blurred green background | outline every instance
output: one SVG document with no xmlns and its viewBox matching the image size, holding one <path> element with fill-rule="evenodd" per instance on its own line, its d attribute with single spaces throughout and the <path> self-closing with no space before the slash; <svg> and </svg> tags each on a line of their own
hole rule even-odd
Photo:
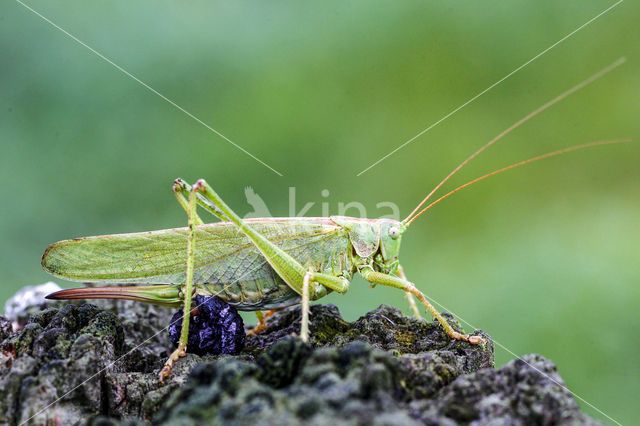
<svg viewBox="0 0 640 426">
<path fill-rule="evenodd" d="M 16 2 L 6 1 L 0 8 L 0 175 L 5 188 L 0 210 L 1 304 L 19 288 L 51 279 L 40 267 L 40 256 L 48 244 L 66 238 L 183 226 L 186 218 L 169 189 L 178 175 L 190 181 L 204 176 L 239 214 L 250 212 L 243 189 L 251 185 L 277 217 L 289 215 L 289 187 L 296 187 L 296 209 L 315 201 L 307 216 L 321 216 L 323 201 L 335 215 L 339 202 L 361 201 L 371 217 L 389 212 L 375 208 L 378 201 L 396 202 L 404 217 L 429 190 L 467 155 L 524 115 L 624 55 L 629 62 L 524 125 L 474 161 L 448 184 L 448 188 L 504 165 L 562 147 L 606 138 L 640 137 L 639 4 L 624 2 L 362 176 L 356 174 L 614 3 L 606 1 L 371 2 L 318 2 L 312 5 L 283 2 L 193 2 L 188 5 L 163 2 L 28 2 L 32 7 L 283 174 L 281 178 Z M 445 201 L 417 221 L 404 238 L 401 260 L 408 275 L 426 294 L 462 318 L 483 329 L 516 354 L 536 352 L 555 360 L 569 388 L 621 423 L 636 421 L 637 397 L 640 387 L 640 339 L 638 307 L 640 300 L 640 145 L 636 143 L 585 150 L 531 165 L 485 181 Z M 358 277 L 347 295 L 328 297 L 351 320 L 385 302 L 409 311 L 403 295 L 392 289 L 371 289 Z M 514 357 L 498 347 L 495 358 L 500 366 Z M 608 421 L 583 403 L 589 415 Z"/>
</svg>

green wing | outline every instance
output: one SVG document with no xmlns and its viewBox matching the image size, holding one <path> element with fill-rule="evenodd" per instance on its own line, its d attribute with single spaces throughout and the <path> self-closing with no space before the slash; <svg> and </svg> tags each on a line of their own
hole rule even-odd
<svg viewBox="0 0 640 426">
<path fill-rule="evenodd" d="M 42 259 L 44 269 L 56 276 L 73 281 L 104 283 L 182 284 L 185 280 L 187 227 L 156 231 L 88 237 L 57 242 L 46 249 Z M 198 226 L 196 230 L 196 240 L 194 282 L 198 284 L 226 284 L 245 281 L 274 279 L 274 272 L 247 237 L 228 221 Z M 317 270 L 338 272 L 349 269 L 348 239 L 343 229 L 326 218 L 269 218 L 265 219 L 247 219 L 247 223 L 290 254 L 302 264 L 312 266 Z"/>
</svg>

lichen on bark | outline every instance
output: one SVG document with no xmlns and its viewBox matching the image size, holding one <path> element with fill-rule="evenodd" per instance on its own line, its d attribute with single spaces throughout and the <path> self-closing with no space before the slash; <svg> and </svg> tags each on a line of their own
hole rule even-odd
<svg viewBox="0 0 640 426">
<path fill-rule="evenodd" d="M 403 424 L 517 424 L 596 423 L 581 412 L 552 363 L 538 355 L 527 355 L 495 370 L 491 336 L 476 330 L 488 341 L 485 346 L 450 340 L 437 322 L 405 317 L 398 309 L 383 305 L 351 323 L 341 318 L 338 308 L 329 304 L 311 306 L 311 340 L 307 345 L 298 339 L 300 307 L 290 307 L 270 317 L 268 330 L 257 336 L 248 336 L 243 352 L 236 356 L 189 355 L 178 362 L 166 386 L 160 386 L 156 375 L 172 347 L 166 332 L 157 333 L 168 325 L 172 311 L 134 302 L 101 301 L 94 304 L 52 304 L 34 312 L 22 330 L 13 333 L 8 321 L 0 318 L 0 423 L 19 424 L 28 420 L 36 425 L 54 421 L 58 424 L 251 424 Z M 447 313 L 447 319 L 460 331 L 460 325 Z"/>
</svg>

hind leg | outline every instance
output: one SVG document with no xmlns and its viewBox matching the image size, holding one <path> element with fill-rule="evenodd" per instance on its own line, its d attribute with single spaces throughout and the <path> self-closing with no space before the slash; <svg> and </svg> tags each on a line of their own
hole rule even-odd
<svg viewBox="0 0 640 426">
<path fill-rule="evenodd" d="M 181 333 L 178 346 L 166 362 L 159 374 L 160 382 L 163 383 L 165 378 L 169 376 L 175 363 L 182 357 L 186 356 L 189 329 L 189 325 L 191 314 L 191 302 L 193 294 L 193 278 L 194 260 L 195 238 L 195 225 L 201 222 L 196 214 L 196 193 L 192 190 L 189 195 L 187 206 L 188 222 L 187 256 L 186 275 L 185 283 L 183 292 L 184 296 L 183 309 L 183 317 Z"/>
</svg>

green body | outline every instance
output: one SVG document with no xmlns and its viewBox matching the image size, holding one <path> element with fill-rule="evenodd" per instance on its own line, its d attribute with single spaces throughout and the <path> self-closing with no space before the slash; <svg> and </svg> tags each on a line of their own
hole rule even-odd
<svg viewBox="0 0 640 426">
<path fill-rule="evenodd" d="M 83 282 L 129 284 L 171 284 L 162 299 L 149 301 L 171 306 L 182 306 L 183 299 L 180 291 L 185 282 L 186 254 L 188 227 L 156 231 L 88 237 L 58 242 L 48 247 L 42 259 L 42 265 L 49 272 L 64 279 Z M 388 232 L 391 227 L 402 228 L 402 223 L 389 219 L 360 219 L 348 217 L 330 217 L 326 218 L 270 218 L 248 219 L 243 221 L 309 270 L 350 280 L 356 271 L 368 267 L 378 272 L 393 273 L 397 270 L 400 235 L 392 239 Z M 258 310 L 271 309 L 299 302 L 300 294 L 285 282 L 271 266 L 253 242 L 232 223 L 227 221 L 196 226 L 195 231 L 196 244 L 194 254 L 194 287 L 197 294 L 216 295 L 241 310 Z M 332 291 L 326 286 L 320 286 L 309 296 L 313 300 L 320 298 Z"/>
</svg>

